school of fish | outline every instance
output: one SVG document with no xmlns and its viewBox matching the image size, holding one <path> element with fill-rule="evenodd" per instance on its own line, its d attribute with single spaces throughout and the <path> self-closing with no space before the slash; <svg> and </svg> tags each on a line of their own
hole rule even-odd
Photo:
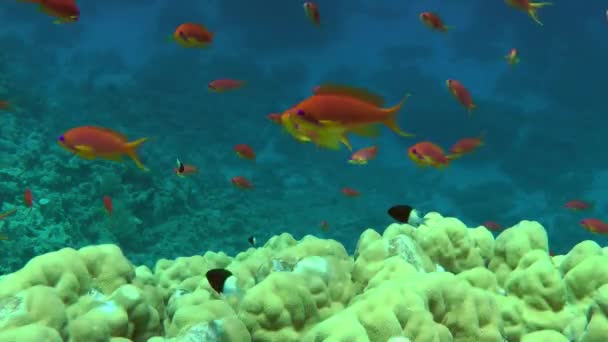
<svg viewBox="0 0 608 342">
<path fill-rule="evenodd" d="M 380 148 L 375 144 L 354 151 L 349 137 L 353 135 L 371 139 L 379 136 L 382 125 L 403 138 L 415 138 L 415 134 L 404 130 L 398 124 L 398 115 L 410 97 L 406 92 L 399 102 L 387 107 L 383 98 L 366 89 L 340 84 L 322 84 L 313 88 L 311 95 L 286 109 L 267 115 L 268 119 L 279 126 L 295 140 L 304 143 L 311 143 L 320 148 L 339 150 L 343 145 L 352 153 L 346 162 L 352 165 L 364 166 L 374 160 Z M 81 126 L 69 129 L 57 138 L 57 144 L 71 154 L 86 160 L 102 159 L 117 162 L 128 156 L 140 170 L 150 171 L 140 160 L 136 150 L 149 139 L 145 136 L 131 141 L 126 135 L 109 128 L 98 126 Z M 447 151 L 436 143 L 425 140 L 415 142 L 409 145 L 404 154 L 419 168 L 446 169 L 455 161 L 478 150 L 485 144 L 484 133 L 476 137 L 462 137 Z M 213 45 L 215 33 L 200 23 L 187 22 L 178 26 L 173 33 L 167 36 L 167 40 L 187 49 L 205 49 Z M 16 0 L 35 4 L 39 11 L 53 18 L 52 24 L 74 24 L 80 20 L 80 10 L 75 0 Z M 458 104 L 470 115 L 478 109 L 471 92 L 461 81 L 448 78 L 445 82 L 447 90 Z M 504 0 L 507 5 L 526 14 L 538 25 L 543 25 L 538 16 L 538 10 L 553 4 L 549 2 L 535 2 L 528 0 Z M 388 214 L 398 222 L 417 224 L 422 222 L 419 213 L 409 205 L 395 205 L 388 210 Z M 244 80 L 225 78 L 208 81 L 207 90 L 219 93 L 237 91 L 248 84 Z M 445 24 L 444 19 L 437 13 L 425 11 L 419 14 L 420 21 L 432 31 L 448 34 L 452 27 Z M 579 225 L 593 233 L 608 234 L 608 223 L 598 218 L 580 218 Z M 304 14 L 314 26 L 322 28 L 320 10 L 316 3 L 308 1 L 303 3 Z M 574 199 L 564 203 L 564 208 L 574 212 L 587 212 L 595 209 L 592 201 Z M 172 170 L 177 177 L 184 178 L 198 174 L 198 167 L 178 160 Z M 240 143 L 235 145 L 234 152 L 240 159 L 255 162 L 257 154 L 250 145 Z M 243 176 L 235 176 L 229 180 L 235 188 L 246 190 L 255 189 L 253 182 Z M 513 48 L 503 58 L 511 68 L 520 63 L 519 51 Z M 207 279 L 222 282 L 230 275 L 222 270 L 211 270 L 207 275 Z M 101 201 L 109 217 L 113 216 L 113 205 L 111 196 L 105 195 Z M 30 209 L 34 205 L 32 191 L 28 188 L 24 192 L 24 206 Z M 340 192 L 347 197 L 358 197 L 362 194 L 352 187 L 343 187 Z M 502 230 L 502 225 L 493 221 L 487 221 L 480 224 L 493 231 Z M 0 111 L 10 111 L 13 105 L 7 100 L 0 99 Z M 17 211 L 17 207 L 0 214 L 0 220 L 10 217 Z M 322 219 L 319 227 L 323 231 L 328 231 L 330 225 Z M 251 245 L 255 246 L 255 237 L 251 236 L 248 240 Z M 0 240 L 7 240 L 7 236 L 0 234 Z"/>
</svg>

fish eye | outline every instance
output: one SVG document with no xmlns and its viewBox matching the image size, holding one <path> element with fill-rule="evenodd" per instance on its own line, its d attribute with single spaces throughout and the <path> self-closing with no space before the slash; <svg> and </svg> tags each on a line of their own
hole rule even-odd
<svg viewBox="0 0 608 342">
<path fill-rule="evenodd" d="M 58 140 L 63 142 L 64 140 L 65 142 L 65 139 L 63 135 L 61 136 L 59 136 Z"/>
<path fill-rule="evenodd" d="M 302 116 L 306 115 L 304 114 L 306 113 L 302 110 L 298 110 L 297 113 L 297 115 Z"/>
</svg>

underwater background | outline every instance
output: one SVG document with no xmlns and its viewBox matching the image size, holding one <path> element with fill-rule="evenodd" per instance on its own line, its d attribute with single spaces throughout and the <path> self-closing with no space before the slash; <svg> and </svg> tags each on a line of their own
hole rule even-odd
<svg viewBox="0 0 608 342">
<path fill-rule="evenodd" d="M 0 273 L 14 272 L 36 255 L 63 248 L 116 242 L 133 263 L 151 265 L 157 260 L 221 250 L 231 255 L 248 247 L 248 235 L 261 241 L 286 231 L 298 238 L 308 234 L 339 240 L 351 252 L 361 232 L 370 227 L 384 227 L 393 221 L 385 211 L 396 203 L 406 203 L 424 212 L 439 211 L 475 227 L 488 219 L 509 227 L 524 218 L 538 221 L 547 229 L 552 252 L 564 252 L 587 238 L 606 245 L 607 239 L 582 229 L 577 222 L 586 215 L 602 218 L 607 209 L 606 86 L 608 82 L 605 1 L 561 1 L 538 12 L 544 27 L 500 1 L 318 1 L 323 24 L 312 26 L 298 1 L 81 0 L 79 22 L 54 26 L 51 18 L 25 2 L 3 1 L 0 7 L 0 100 L 10 101 L 11 109 L 0 112 L 0 198 L 3 212 L 18 206 L 24 209 L 0 222 L 0 232 L 8 237 L 0 251 Z M 398 116 L 399 125 L 417 137 L 407 139 L 384 129 L 381 138 L 353 138 L 354 150 L 374 144 L 380 146 L 377 159 L 364 166 L 348 165 L 349 150 L 333 151 L 298 142 L 265 117 L 270 113 L 282 112 L 311 95 L 311 88 L 327 82 L 363 87 L 386 98 L 388 106 L 397 103 L 406 92 L 413 94 Z M 68 153 L 55 142 L 64 131 L 81 125 L 97 125 L 120 131 L 130 138 L 151 137 L 138 151 L 149 172 L 140 171 L 131 161 L 83 160 Z M 462 137 L 484 135 L 485 146 L 443 170 L 418 167 L 407 158 L 407 147 L 427 139 L 447 148 Z M 185 49 L 167 39 L 180 23 L 201 22 L 216 35 L 207 49 Z M 452 97 L 444 85 L 449 77 L 466 83 L 478 107 L 471 116 Z M 451 28 L 447 33 L 432 32 L 417 18 L 421 11 L 437 11 Z M 207 83 L 224 77 L 245 80 L 247 85 L 236 91 L 220 93 L 208 92 Z M 563 208 L 565 201 L 580 197 L 595 202 L 594 213 L 577 214 Z M 199 167 L 198 174 L 179 179 L 172 170 L 177 158 Z M 255 163 L 238 158 L 232 148 L 237 144 L 249 144 L 258 154 Z M 248 192 L 234 187 L 229 181 L 234 176 L 246 176 L 256 187 Z M 503 58 L 513 47 L 518 49 L 522 62 L 511 68 Z M 32 210 L 23 206 L 23 191 L 28 187 L 35 196 Z M 110 195 L 115 209 L 111 218 L 105 213 L 102 198 Z M 362 196 L 348 198 L 340 192 L 343 187 L 357 188 Z M 326 232 L 318 227 L 323 220 L 330 226 Z"/>
</svg>

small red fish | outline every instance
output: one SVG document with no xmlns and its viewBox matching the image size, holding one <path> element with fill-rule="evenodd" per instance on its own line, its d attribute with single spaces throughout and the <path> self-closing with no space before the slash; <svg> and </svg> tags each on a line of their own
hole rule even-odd
<svg viewBox="0 0 608 342">
<path fill-rule="evenodd" d="M 573 211 L 584 211 L 592 209 L 594 205 L 591 203 L 583 200 L 577 199 L 573 200 L 571 200 L 565 203 L 564 207 Z"/>
<path fill-rule="evenodd" d="M 372 146 L 370 147 L 362 148 L 351 155 L 350 159 L 348 161 L 349 164 L 363 165 L 368 163 L 368 161 L 375 159 L 378 150 L 377 146 Z"/>
<path fill-rule="evenodd" d="M 184 177 L 189 176 L 198 172 L 198 168 L 196 166 L 184 164 L 178 158 L 177 160 L 177 165 L 173 170 L 175 174 L 179 177 Z"/>
<path fill-rule="evenodd" d="M 0 100 L 0 110 L 8 110 L 10 108 L 10 104 L 9 102 L 4 100 Z"/>
<path fill-rule="evenodd" d="M 346 187 L 341 190 L 344 195 L 350 197 L 356 197 L 360 195 L 360 192 L 356 190 L 351 188 Z"/>
<path fill-rule="evenodd" d="M 320 224 L 320 229 L 325 232 L 328 232 L 330 227 L 329 226 L 329 225 L 326 220 L 322 220 Z"/>
<path fill-rule="evenodd" d="M 245 82 L 241 80 L 225 79 L 219 79 L 213 81 L 208 84 L 208 89 L 211 91 L 217 92 L 221 92 L 239 89 L 243 86 Z"/>
<path fill-rule="evenodd" d="M 256 155 L 253 149 L 249 145 L 243 144 L 237 144 L 234 148 L 234 150 L 239 157 L 244 159 L 251 160 L 255 160 L 256 156 Z"/>
<path fill-rule="evenodd" d="M 57 24 L 72 23 L 78 21 L 80 16 L 80 12 L 75 0 L 26 0 L 24 1 L 35 3 L 39 5 L 41 11 L 53 17 L 58 18 L 52 23 Z"/>
<path fill-rule="evenodd" d="M 525 12 L 538 24 L 542 26 L 543 24 L 539 19 L 537 14 L 537 10 L 543 7 L 552 5 L 552 2 L 532 2 L 528 0 L 504 0 L 510 6 Z"/>
<path fill-rule="evenodd" d="M 508 64 L 512 66 L 519 63 L 520 62 L 520 58 L 519 58 L 517 49 L 513 48 L 512 48 L 509 53 L 505 56 L 505 60 L 506 60 Z"/>
<path fill-rule="evenodd" d="M 104 206 L 109 216 L 112 216 L 113 210 L 113 205 L 111 197 L 107 195 L 106 194 L 103 198 L 103 200 Z"/>
<path fill-rule="evenodd" d="M 476 106 L 474 103 L 469 91 L 462 85 L 462 83 L 457 80 L 448 79 L 446 82 L 447 87 L 456 99 L 468 110 L 470 115 L 475 108 L 476 110 Z"/>
<path fill-rule="evenodd" d="M 209 46 L 213 41 L 214 33 L 209 31 L 208 31 L 206 27 L 200 24 L 192 23 L 185 23 L 178 26 L 175 31 L 171 38 L 171 39 L 175 41 L 181 46 L 187 48 L 205 48 Z"/>
<path fill-rule="evenodd" d="M 420 20 L 428 27 L 433 30 L 439 31 L 442 32 L 447 32 L 450 28 L 444 24 L 440 17 L 436 14 L 429 12 L 422 12 L 419 16 Z"/>
<path fill-rule="evenodd" d="M 492 231 L 497 231 L 502 229 L 502 226 L 499 224 L 495 222 L 491 221 L 487 221 L 481 224 L 485 227 L 489 230 Z"/>
<path fill-rule="evenodd" d="M 277 124 L 282 125 L 281 113 L 270 113 L 272 114 L 268 114 L 267 117 L 269 120 Z"/>
<path fill-rule="evenodd" d="M 461 139 L 452 146 L 450 150 L 450 155 L 448 155 L 448 159 L 453 159 L 460 158 L 462 155 L 471 153 L 484 144 L 483 140 L 480 136 L 476 138 L 465 138 Z"/>
<path fill-rule="evenodd" d="M 1 220 L 9 216 L 14 214 L 17 210 L 17 208 L 13 208 L 13 209 L 7 211 L 0 214 L 0 220 Z"/>
<path fill-rule="evenodd" d="M 304 2 L 303 6 L 305 13 L 310 20 L 316 25 L 320 25 L 320 15 L 318 7 L 315 3 L 311 2 Z"/>
<path fill-rule="evenodd" d="M 587 218 L 580 221 L 580 225 L 589 231 L 593 233 L 602 234 L 608 234 L 608 223 L 605 223 L 605 222 L 595 218 Z"/>
<path fill-rule="evenodd" d="M 31 190 L 28 188 L 27 188 L 24 193 L 24 202 L 27 207 L 32 208 L 33 204 L 33 196 Z"/>
<path fill-rule="evenodd" d="M 449 166 L 450 159 L 446 155 L 443 149 L 439 146 L 431 142 L 425 141 L 416 144 L 408 148 L 408 157 L 416 164 L 421 167 L 428 167 L 428 166 L 440 169 Z"/>
<path fill-rule="evenodd" d="M 247 179 L 246 178 L 241 176 L 236 176 L 238 177 L 233 177 L 231 180 L 232 184 L 237 187 L 243 189 L 249 189 L 253 188 L 253 184 Z"/>
</svg>

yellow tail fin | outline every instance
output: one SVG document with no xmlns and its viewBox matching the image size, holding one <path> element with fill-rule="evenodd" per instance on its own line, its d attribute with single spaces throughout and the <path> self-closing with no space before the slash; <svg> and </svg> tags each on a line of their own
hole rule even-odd
<svg viewBox="0 0 608 342">
<path fill-rule="evenodd" d="M 142 144 L 148 140 L 150 138 L 144 137 L 131 142 L 127 142 L 127 155 L 134 161 L 138 168 L 139 168 L 145 171 L 149 171 L 150 170 L 141 163 L 137 154 L 137 148 Z"/>
<path fill-rule="evenodd" d="M 406 101 L 410 96 L 410 94 L 406 94 L 402 100 L 396 105 L 389 108 L 383 110 L 390 114 L 387 120 L 383 122 L 387 127 L 399 135 L 406 137 L 414 137 L 415 135 L 404 131 L 399 127 L 396 121 L 396 117 L 401 108 Z"/>
<path fill-rule="evenodd" d="M 529 5 L 528 13 L 531 18 L 538 24 L 542 26 L 543 26 L 543 24 L 539 19 L 537 14 L 537 10 L 543 7 L 552 5 L 552 3 L 550 2 L 530 2 Z"/>
</svg>

